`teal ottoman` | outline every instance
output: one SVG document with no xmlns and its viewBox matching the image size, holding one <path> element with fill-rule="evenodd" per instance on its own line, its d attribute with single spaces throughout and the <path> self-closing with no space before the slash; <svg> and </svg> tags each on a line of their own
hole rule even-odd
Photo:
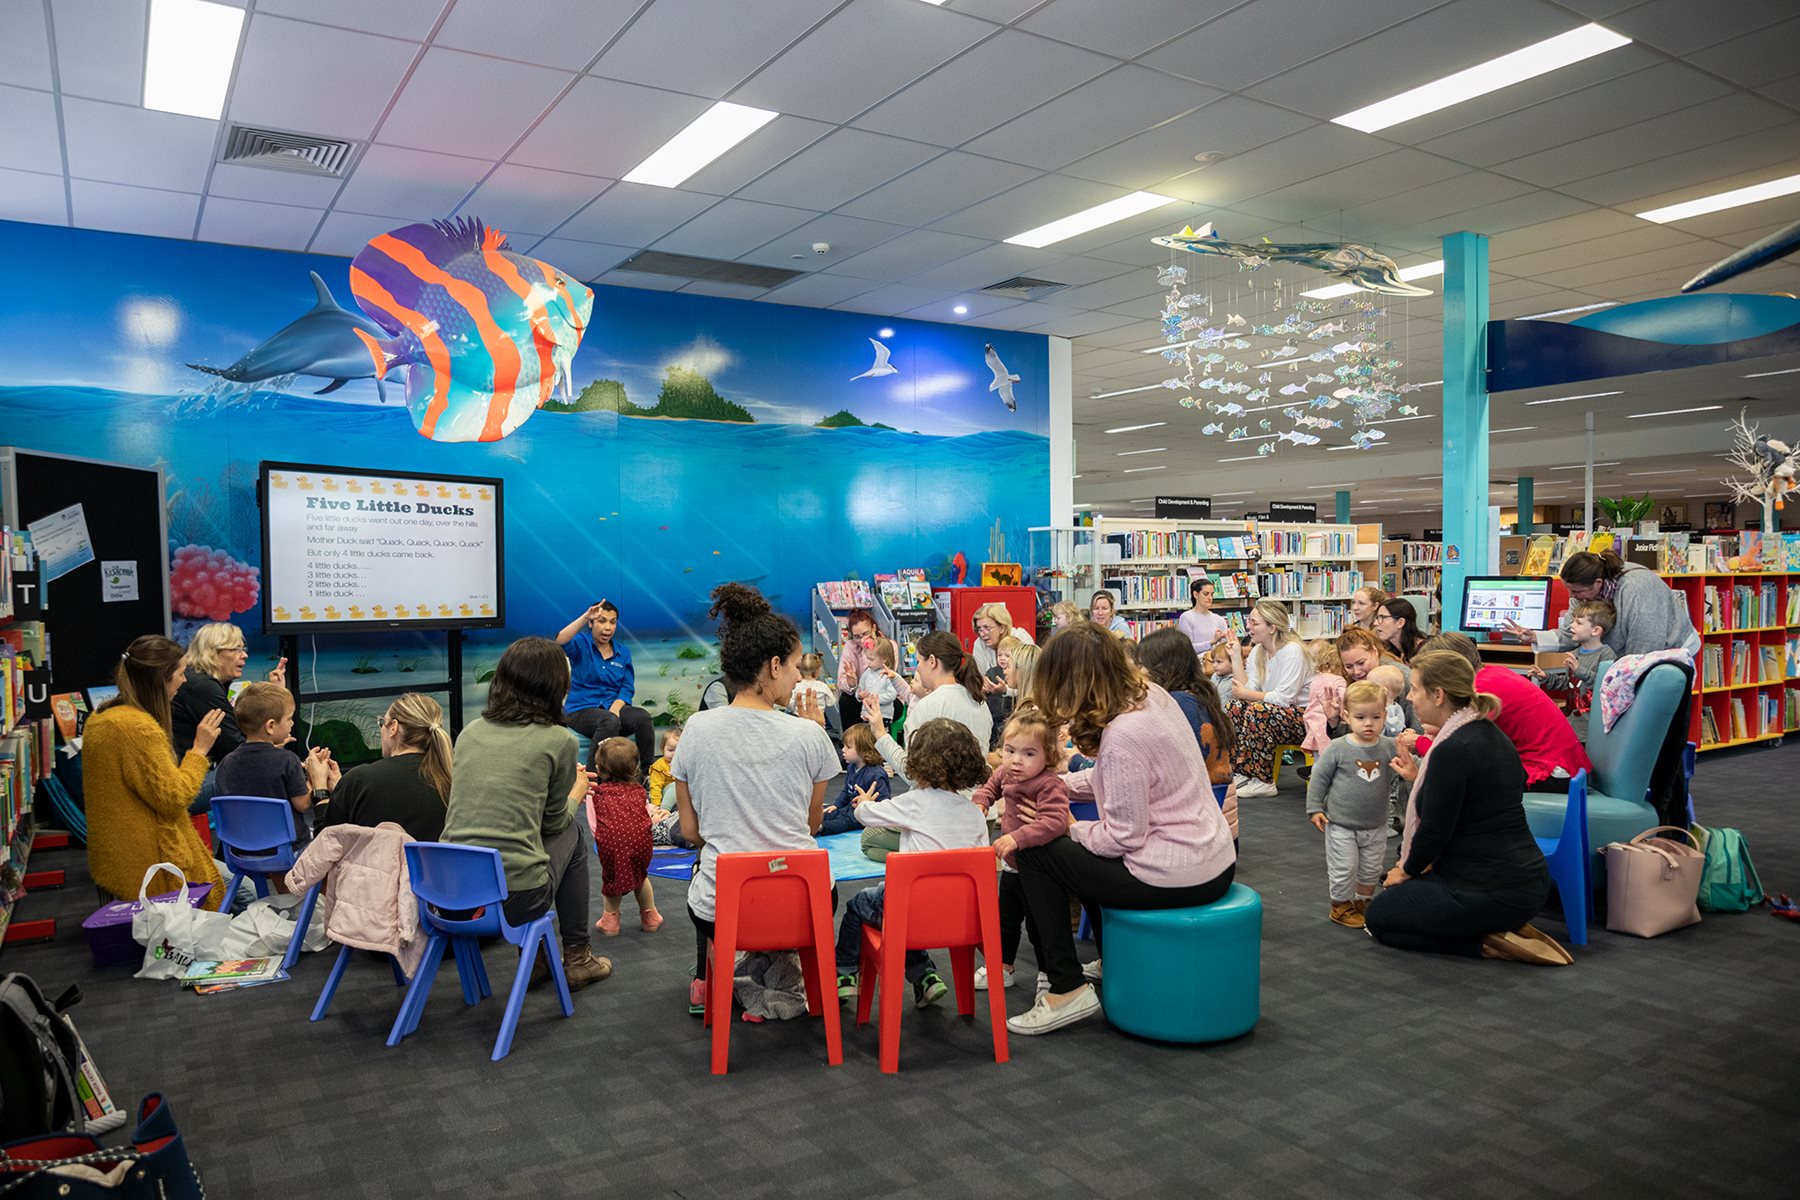
<svg viewBox="0 0 1800 1200">
<path fill-rule="evenodd" d="M 1102 999 L 1106 1018 L 1114 1027 L 1141 1037 L 1170 1042 L 1189 1043 L 1219 1041 L 1244 1035 L 1256 1025 L 1260 1014 L 1260 942 L 1263 903 L 1255 891 L 1235 882 L 1218 902 L 1201 907 L 1159 910 L 1103 909 L 1104 968 Z"/>
</svg>

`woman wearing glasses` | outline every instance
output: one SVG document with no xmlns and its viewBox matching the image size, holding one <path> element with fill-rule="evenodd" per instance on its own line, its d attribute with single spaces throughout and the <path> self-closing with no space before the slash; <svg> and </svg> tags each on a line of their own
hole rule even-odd
<svg viewBox="0 0 1800 1200">
<path fill-rule="evenodd" d="M 1383 600 L 1376 606 L 1373 618 L 1373 632 L 1404 663 L 1410 663 L 1417 653 L 1425 635 L 1418 628 L 1416 611 L 1410 602 L 1401 598 Z"/>
<path fill-rule="evenodd" d="M 233 717 L 229 687 L 243 676 L 248 654 L 244 632 L 230 623 L 212 623 L 201 626 L 192 636 L 185 655 L 185 678 L 170 705 L 171 725 L 176 756 L 184 755 L 194 744 L 197 725 L 210 712 L 217 711 L 222 715 L 217 737 L 209 754 L 211 762 L 199 793 L 189 810 L 194 813 L 207 812 L 216 789 L 215 774 L 218 763 L 245 740 Z M 285 687 L 285 657 L 265 676 L 269 681 Z"/>
</svg>

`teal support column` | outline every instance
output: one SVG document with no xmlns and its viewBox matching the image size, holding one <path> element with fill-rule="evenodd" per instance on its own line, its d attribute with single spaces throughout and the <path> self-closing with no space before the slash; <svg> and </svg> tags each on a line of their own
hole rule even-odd
<svg viewBox="0 0 1800 1200">
<path fill-rule="evenodd" d="M 1465 577 L 1490 573 L 1493 565 L 1487 562 L 1489 534 L 1489 409 L 1486 385 L 1486 326 L 1489 318 L 1488 241 L 1485 236 L 1462 231 L 1444 237 L 1443 334 L 1443 521 L 1444 541 L 1442 583 L 1445 615 L 1460 613 Z"/>
<path fill-rule="evenodd" d="M 1516 524 L 1516 531 L 1519 535 L 1530 536 L 1534 533 L 1533 517 L 1534 501 L 1534 478 L 1527 476 L 1521 476 L 1518 481 L 1517 490 L 1517 502 L 1518 516 Z"/>
<path fill-rule="evenodd" d="M 1335 524 L 1346 524 L 1350 522 L 1350 493 L 1346 490 L 1338 490 L 1335 494 Z"/>
</svg>

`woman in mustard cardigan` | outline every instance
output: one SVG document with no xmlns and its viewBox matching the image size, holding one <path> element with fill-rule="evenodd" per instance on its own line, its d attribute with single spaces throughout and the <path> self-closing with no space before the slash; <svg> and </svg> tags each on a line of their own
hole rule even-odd
<svg viewBox="0 0 1800 1200">
<path fill-rule="evenodd" d="M 217 911 L 224 899 L 222 877 L 191 821 L 187 808 L 197 795 L 209 765 L 208 754 L 219 733 L 223 713 L 214 709 L 197 722 L 192 748 L 176 764 L 171 735 L 171 699 L 184 682 L 182 646 L 161 635 L 148 635 L 135 639 L 122 656 L 115 680 L 120 692 L 86 723 L 83 741 L 83 774 L 89 832 L 88 863 L 94 884 L 119 898 L 136 898 L 146 870 L 162 861 L 180 866 L 190 883 L 212 883 L 206 907 Z M 172 891 L 177 881 L 164 871 L 151 881 L 150 894 Z"/>
</svg>

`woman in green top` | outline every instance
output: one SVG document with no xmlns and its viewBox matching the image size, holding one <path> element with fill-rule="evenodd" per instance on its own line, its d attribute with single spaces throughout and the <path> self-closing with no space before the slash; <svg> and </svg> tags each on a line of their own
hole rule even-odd
<svg viewBox="0 0 1800 1200">
<path fill-rule="evenodd" d="M 490 847 L 500 852 L 509 893 L 502 908 L 508 921 L 516 926 L 537 919 L 555 907 L 562 936 L 564 970 L 571 990 L 608 977 L 611 961 L 594 955 L 590 943 L 589 862 L 593 852 L 590 832 L 575 813 L 591 782 L 579 764 L 576 739 L 564 725 L 563 706 L 570 679 L 569 661 L 560 646 L 548 639 L 528 636 L 511 643 L 497 664 L 484 711 L 455 741 L 455 766 L 442 841 Z"/>
</svg>

